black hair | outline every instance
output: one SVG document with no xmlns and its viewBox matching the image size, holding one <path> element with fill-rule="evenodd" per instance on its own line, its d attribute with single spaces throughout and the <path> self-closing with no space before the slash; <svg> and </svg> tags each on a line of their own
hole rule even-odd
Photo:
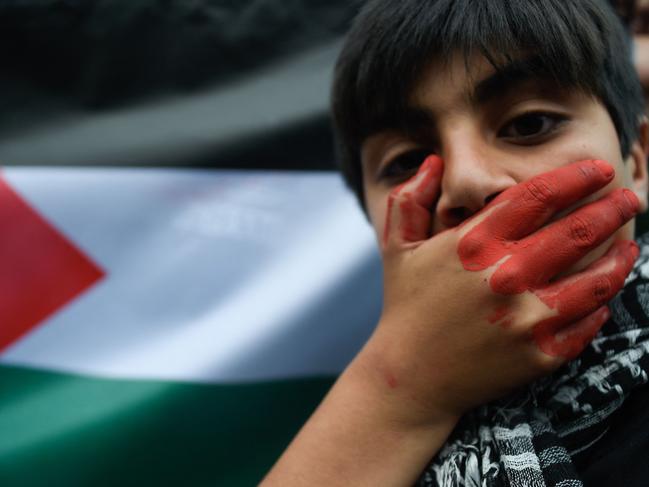
<svg viewBox="0 0 649 487">
<path fill-rule="evenodd" d="M 398 127 L 408 107 L 408 98 L 427 67 L 434 61 L 448 61 L 455 52 L 462 53 L 467 63 L 474 54 L 481 54 L 497 69 L 524 53 L 531 53 L 536 58 L 531 70 L 539 68 L 563 87 L 578 89 L 601 100 L 608 111 L 617 132 L 623 157 L 627 157 L 633 142 L 637 139 L 640 120 L 644 110 L 643 93 L 631 60 L 631 38 L 609 5 L 599 0 L 371 0 L 366 3 L 353 23 L 336 65 L 332 93 L 332 112 L 337 156 L 344 178 L 364 207 L 364 196 L 360 152 L 364 139 L 381 130 Z"/>
</svg>

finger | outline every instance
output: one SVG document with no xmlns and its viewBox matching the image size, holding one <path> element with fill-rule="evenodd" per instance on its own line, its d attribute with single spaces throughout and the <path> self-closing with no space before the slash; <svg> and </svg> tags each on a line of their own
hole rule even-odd
<svg viewBox="0 0 649 487">
<path fill-rule="evenodd" d="M 439 194 L 443 168 L 443 160 L 437 156 L 429 156 L 421 166 L 415 176 L 393 190 L 389 196 L 383 238 L 384 247 L 394 244 L 400 244 L 425 240 L 429 235 L 431 224 L 431 208 Z"/>
<path fill-rule="evenodd" d="M 574 322 L 588 315 L 608 302 L 622 289 L 626 278 L 631 271 L 639 253 L 638 246 L 632 241 L 618 241 L 611 246 L 606 254 L 579 273 L 564 278 L 540 290 L 534 292 L 549 308 L 555 310 L 559 319 L 564 323 Z M 555 332 L 559 330 L 558 329 L 548 331 Z"/>
<path fill-rule="evenodd" d="M 623 288 L 626 277 L 632 269 L 639 252 L 637 245 L 631 241 L 617 241 L 606 254 L 580 273 L 561 280 L 535 293 L 547 306 L 555 311 L 556 315 L 535 325 L 533 331 L 534 340 L 543 352 L 552 356 L 559 356 L 571 359 L 578 355 L 591 340 L 608 318 L 605 304 Z"/>
<path fill-rule="evenodd" d="M 560 357 L 571 360 L 578 356 L 593 340 L 603 325 L 607 322 L 610 317 L 610 312 L 607 306 L 602 306 L 593 313 L 569 325 L 562 328 L 557 332 L 552 331 L 556 326 L 550 322 L 555 320 L 547 320 L 538 324 L 533 331 L 534 340 L 541 351 L 548 355 L 555 357 Z"/>
<path fill-rule="evenodd" d="M 514 266 L 522 270 L 526 277 L 520 280 L 519 285 L 535 288 L 545 285 L 553 278 L 566 270 L 608 239 L 625 224 L 634 217 L 639 210 L 639 202 L 634 193 L 626 189 L 621 189 L 612 192 L 599 200 L 579 208 L 572 213 L 524 239 L 516 245 L 517 252 L 496 272 L 506 272 L 506 267 Z"/>
<path fill-rule="evenodd" d="M 489 207 L 495 208 L 484 221 L 483 227 L 489 236 L 500 239 L 517 240 L 531 234 L 547 223 L 554 214 L 574 204 L 607 185 L 614 178 L 614 169 L 609 163 L 597 160 L 588 160 L 573 163 L 534 177 L 505 191 L 492 201 Z"/>
</svg>

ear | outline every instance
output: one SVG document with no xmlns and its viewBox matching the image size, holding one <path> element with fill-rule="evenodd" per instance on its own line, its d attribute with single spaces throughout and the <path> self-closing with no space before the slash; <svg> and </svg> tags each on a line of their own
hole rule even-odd
<svg viewBox="0 0 649 487">
<path fill-rule="evenodd" d="M 631 177 L 627 181 L 628 186 L 636 195 L 640 201 L 641 213 L 648 210 L 648 202 L 649 180 L 647 165 L 647 160 L 649 153 L 649 121 L 646 116 L 643 116 L 640 122 L 637 141 L 633 142 L 628 158 L 625 162 L 628 168 L 627 175 Z"/>
</svg>

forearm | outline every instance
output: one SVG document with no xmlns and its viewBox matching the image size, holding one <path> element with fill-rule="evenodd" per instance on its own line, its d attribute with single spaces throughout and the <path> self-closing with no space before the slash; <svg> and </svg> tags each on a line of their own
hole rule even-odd
<svg viewBox="0 0 649 487">
<path fill-rule="evenodd" d="M 412 485 L 435 454 L 445 442 L 457 421 L 457 417 L 439 415 L 438 420 L 421 424 L 407 422 L 408 397 L 399 397 L 403 392 L 392 388 L 376 371 L 367 353 L 361 353 L 339 379 L 321 404 L 262 483 L 265 486 L 322 485 L 330 486 L 343 485 L 363 486 L 367 485 L 402 486 Z"/>
<path fill-rule="evenodd" d="M 387 206 L 386 231 L 381 231 L 384 268 L 384 310 L 373 336 L 340 378 L 264 481 L 264 486 L 323 485 L 364 485 L 411 486 L 447 439 L 461 414 L 557 369 L 582 351 L 609 317 L 605 304 L 622 288 L 639 251 L 632 242 L 617 238 L 604 255 L 579 272 L 564 277 L 560 274 L 598 248 L 640 210 L 640 202 L 632 192 L 620 188 L 595 201 L 580 206 L 554 222 L 549 219 L 608 185 L 615 176 L 613 168 L 603 161 L 585 160 L 561 167 L 501 192 L 472 225 L 463 225 L 429 238 L 430 214 L 424 210 L 435 202 L 441 182 L 440 157 L 430 156 L 411 180 L 395 188 Z"/>
</svg>

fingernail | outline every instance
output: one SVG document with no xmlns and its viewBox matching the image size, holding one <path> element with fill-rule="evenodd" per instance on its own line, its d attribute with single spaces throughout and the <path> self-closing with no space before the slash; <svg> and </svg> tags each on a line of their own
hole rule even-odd
<svg viewBox="0 0 649 487">
<path fill-rule="evenodd" d="M 429 155 L 424 161 L 420 167 L 419 171 L 421 172 L 429 170 L 433 165 L 435 161 Z"/>
<path fill-rule="evenodd" d="M 613 177 L 615 173 L 614 168 L 608 163 L 604 161 L 600 160 L 594 160 L 592 161 L 601 172 L 604 176 L 605 178 L 609 179 Z"/>
<path fill-rule="evenodd" d="M 633 212 L 636 213 L 639 211 L 639 205 L 640 207 L 639 201 L 636 195 L 631 191 L 627 189 L 623 189 L 623 194 L 630 208 L 632 208 Z"/>
<path fill-rule="evenodd" d="M 438 174 L 442 172 L 443 166 L 443 162 L 439 156 L 433 154 L 427 157 L 424 162 L 422 166 L 426 166 L 426 170 L 430 170 L 434 174 Z"/>
</svg>

